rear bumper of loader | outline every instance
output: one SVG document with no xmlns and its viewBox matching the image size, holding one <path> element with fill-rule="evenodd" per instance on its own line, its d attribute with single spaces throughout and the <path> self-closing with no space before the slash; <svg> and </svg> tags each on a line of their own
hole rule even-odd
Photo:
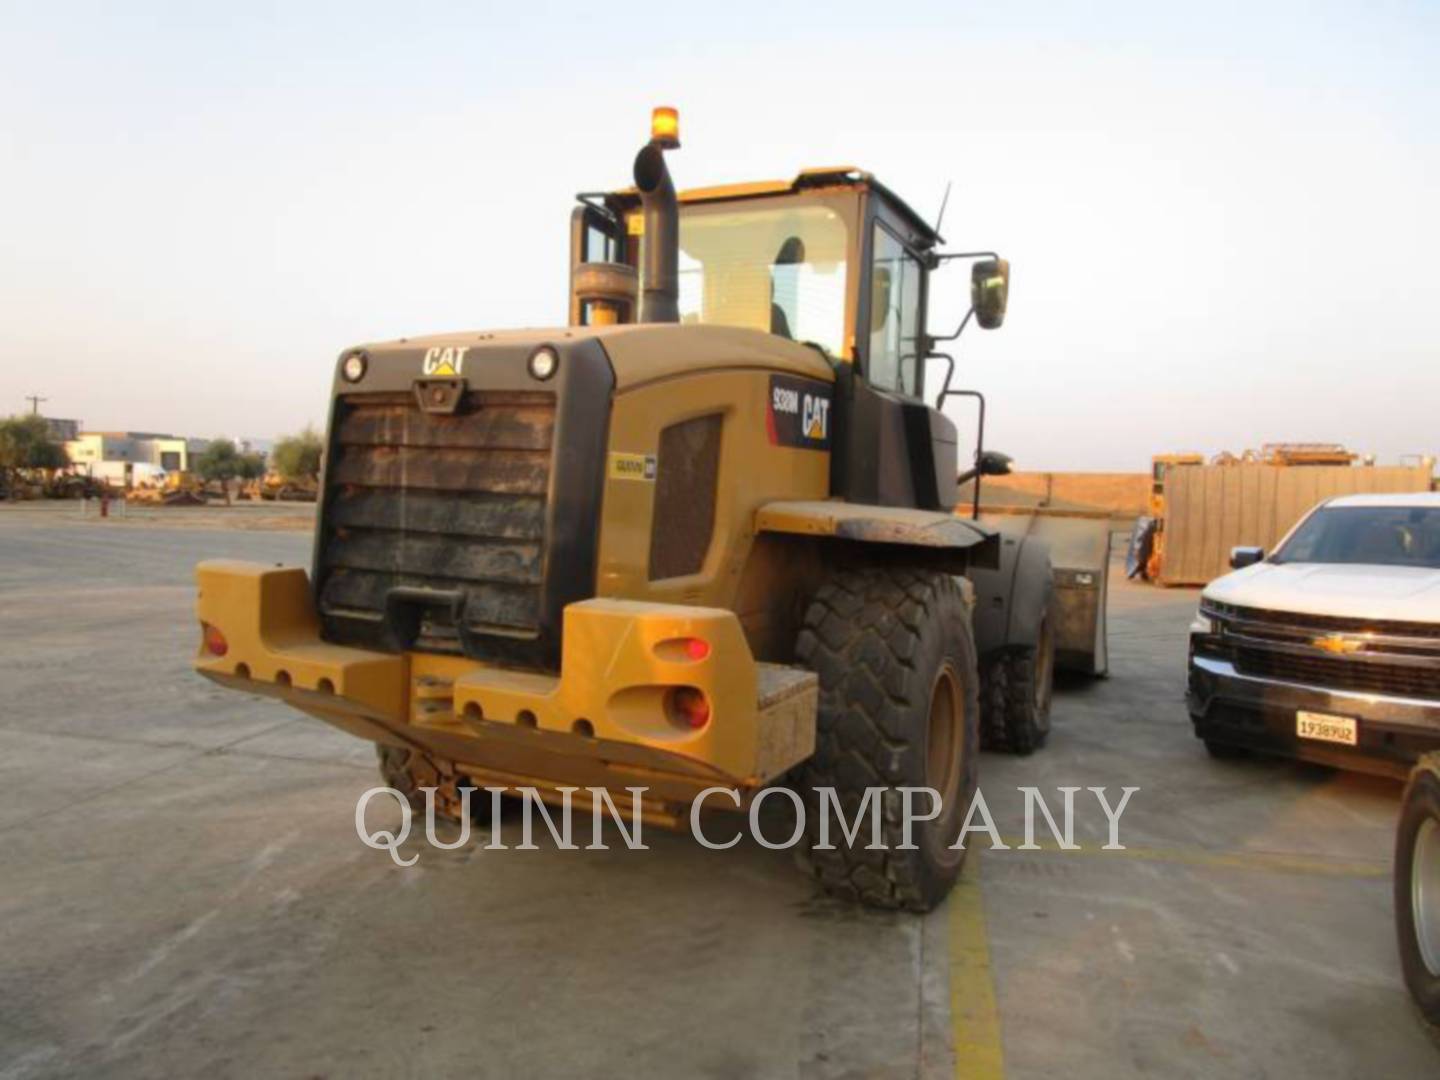
<svg viewBox="0 0 1440 1080">
<path fill-rule="evenodd" d="M 463 657 L 412 652 L 393 654 L 324 643 L 304 570 L 217 560 L 197 566 L 197 617 L 224 637 L 223 656 L 202 642 L 195 664 L 197 672 L 228 687 L 275 697 L 364 739 L 418 748 L 456 764 L 460 771 L 486 784 L 509 786 L 647 787 L 647 801 L 684 803 L 702 788 L 717 784 L 751 791 L 813 754 L 818 687 L 813 673 L 754 661 L 736 616 L 720 609 L 599 599 L 572 604 L 565 610 L 561 672 L 552 675 L 497 668 Z M 667 712 L 666 695 L 679 686 L 702 691 L 710 707 L 710 721 L 697 730 L 676 722 Z M 709 645 L 704 658 L 694 660 L 681 643 L 695 638 Z"/>
</svg>

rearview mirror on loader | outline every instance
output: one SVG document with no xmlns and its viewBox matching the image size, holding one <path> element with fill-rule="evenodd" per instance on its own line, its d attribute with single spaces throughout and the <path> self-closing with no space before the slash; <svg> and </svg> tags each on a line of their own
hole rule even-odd
<svg viewBox="0 0 1440 1080">
<path fill-rule="evenodd" d="M 982 329 L 998 329 L 1003 323 L 1008 300 L 1009 260 L 996 258 L 976 262 L 972 267 L 971 300 L 977 322 Z"/>
<path fill-rule="evenodd" d="M 995 451 L 986 451 L 981 452 L 977 463 L 980 474 L 984 476 L 997 476 L 1008 475 L 1012 471 L 1013 461 L 1008 455 Z"/>
</svg>

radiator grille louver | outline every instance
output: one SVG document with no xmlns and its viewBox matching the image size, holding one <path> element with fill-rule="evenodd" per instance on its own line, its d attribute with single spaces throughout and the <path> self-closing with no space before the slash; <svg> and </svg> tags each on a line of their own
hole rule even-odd
<svg viewBox="0 0 1440 1080">
<path fill-rule="evenodd" d="M 357 395 L 340 402 L 327 472 L 327 501 L 317 565 L 318 600 L 328 639 L 382 646 L 386 598 L 392 589 L 434 590 L 463 596 L 463 628 L 476 635 L 534 636 L 540 629 L 547 515 L 556 409 L 552 394 L 511 391 L 467 392 L 453 416 L 421 411 L 411 393 Z M 459 631 L 442 606 L 425 609 L 415 647 L 452 652 L 462 651 Z"/>
</svg>

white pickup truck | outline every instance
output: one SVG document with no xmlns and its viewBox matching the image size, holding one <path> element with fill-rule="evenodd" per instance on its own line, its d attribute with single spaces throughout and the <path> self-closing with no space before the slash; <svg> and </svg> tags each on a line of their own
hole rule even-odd
<svg viewBox="0 0 1440 1080">
<path fill-rule="evenodd" d="M 1269 555 L 1257 548 L 1236 548 L 1231 555 L 1232 572 L 1206 586 L 1190 636 L 1187 702 L 1196 734 L 1215 756 L 1232 756 L 1252 750 L 1284 754 L 1344 767 L 1404 777 L 1422 754 L 1440 749 L 1440 494 L 1350 495 L 1323 502 L 1306 515 Z"/>
<path fill-rule="evenodd" d="M 1236 548 L 1231 555 L 1232 572 L 1207 586 L 1191 629 L 1187 699 L 1196 734 L 1214 756 L 1229 757 L 1255 750 L 1286 754 L 1339 766 L 1409 777 L 1396 836 L 1394 894 L 1398 945 L 1405 982 L 1425 1019 L 1440 1026 L 1440 494 L 1347 496 L 1323 502 L 1298 523 L 1270 556 L 1256 548 Z"/>
</svg>

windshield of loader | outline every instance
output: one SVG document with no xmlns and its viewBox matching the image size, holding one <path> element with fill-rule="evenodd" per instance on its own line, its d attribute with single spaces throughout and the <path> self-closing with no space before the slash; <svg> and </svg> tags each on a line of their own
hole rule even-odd
<svg viewBox="0 0 1440 1080">
<path fill-rule="evenodd" d="M 681 322 L 748 327 L 819 345 L 837 357 L 845 347 L 846 263 L 849 244 L 848 229 L 841 214 L 825 205 L 793 204 L 740 210 L 683 208 L 680 219 L 679 304 Z"/>
</svg>

